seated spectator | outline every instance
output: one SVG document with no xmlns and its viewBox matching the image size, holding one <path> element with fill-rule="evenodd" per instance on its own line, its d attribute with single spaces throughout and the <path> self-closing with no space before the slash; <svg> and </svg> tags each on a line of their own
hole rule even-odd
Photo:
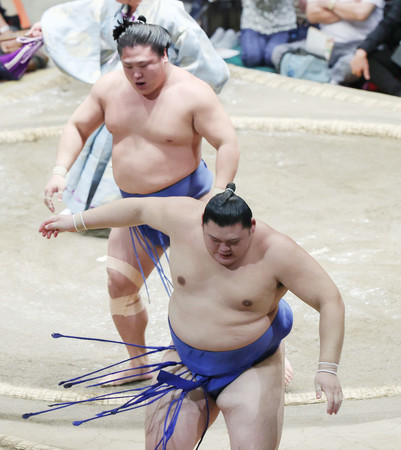
<svg viewBox="0 0 401 450">
<path fill-rule="evenodd" d="M 308 29 L 310 25 L 307 19 L 306 14 L 306 0 L 293 0 L 295 10 L 296 18 L 296 29 L 292 31 L 290 41 L 292 42 L 302 40 L 306 38 Z"/>
<path fill-rule="evenodd" d="M 24 47 L 24 58 L 16 58 L 21 48 L 22 44 L 17 38 L 24 35 L 24 31 L 21 31 L 19 16 L 7 16 L 6 10 L 0 5 L 0 82 L 4 81 L 17 80 L 21 78 L 25 72 L 29 72 L 46 66 L 48 59 L 44 53 L 39 54 L 40 43 L 29 45 L 30 49 Z"/>
<path fill-rule="evenodd" d="M 308 0 L 306 9 L 307 19 L 312 24 L 318 24 L 322 32 L 333 38 L 334 44 L 329 61 L 331 84 L 350 84 L 354 82 L 358 79 L 352 72 L 350 62 L 357 47 L 378 24 L 383 16 L 384 0 L 360 0 L 356 1 L 342 0 Z"/>
<path fill-rule="evenodd" d="M 359 45 L 350 64 L 354 75 L 359 76 L 363 76 L 365 80 L 371 81 L 380 92 L 401 97 L 401 67 L 392 61 L 391 57 L 401 40 L 401 0 L 392 0 L 390 6 L 384 15 L 383 19 L 371 33 Z"/>
<path fill-rule="evenodd" d="M 1 8 L 0 11 L 0 39 L 2 39 L 10 34 L 11 29 L 10 26 L 3 15 L 2 10 Z"/>
<path fill-rule="evenodd" d="M 241 27 L 240 41 L 242 61 L 245 67 L 268 66 L 273 66 L 271 57 L 273 50 L 277 45 L 284 44 L 290 41 L 291 33 L 297 28 L 296 21 L 297 19 L 293 0 L 278 0 L 274 2 L 270 0 L 242 0 Z"/>
<path fill-rule="evenodd" d="M 2 38 L 9 32 L 21 29 L 21 22 L 18 14 L 11 15 L 10 13 L 2 3 L 0 0 L 0 38 Z"/>
</svg>

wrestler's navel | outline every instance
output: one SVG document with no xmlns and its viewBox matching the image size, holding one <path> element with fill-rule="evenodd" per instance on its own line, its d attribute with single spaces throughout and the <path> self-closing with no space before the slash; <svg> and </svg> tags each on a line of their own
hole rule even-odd
<svg viewBox="0 0 401 450">
<path fill-rule="evenodd" d="M 184 277 L 180 276 L 177 277 L 177 282 L 181 285 L 185 285 L 186 281 Z"/>
<path fill-rule="evenodd" d="M 249 300 L 246 299 L 242 301 L 242 303 L 243 305 L 248 307 L 251 306 L 252 306 L 253 302 Z"/>
</svg>

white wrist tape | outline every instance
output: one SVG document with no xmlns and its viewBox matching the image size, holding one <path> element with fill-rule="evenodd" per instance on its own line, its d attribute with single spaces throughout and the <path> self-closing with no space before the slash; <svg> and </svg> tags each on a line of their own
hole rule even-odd
<svg viewBox="0 0 401 450">
<path fill-rule="evenodd" d="M 329 374 L 337 375 L 338 365 L 337 363 L 325 362 L 324 363 L 323 361 L 318 363 L 318 368 L 317 372 L 319 373 L 320 372 L 331 373 Z"/>
<path fill-rule="evenodd" d="M 337 372 L 329 370 L 324 369 L 320 369 L 316 371 L 318 372 L 317 373 L 323 372 L 332 374 L 337 376 Z"/>
<path fill-rule="evenodd" d="M 52 174 L 55 175 L 59 175 L 63 177 L 65 177 L 68 171 L 65 167 L 56 165 L 53 169 Z"/>
</svg>

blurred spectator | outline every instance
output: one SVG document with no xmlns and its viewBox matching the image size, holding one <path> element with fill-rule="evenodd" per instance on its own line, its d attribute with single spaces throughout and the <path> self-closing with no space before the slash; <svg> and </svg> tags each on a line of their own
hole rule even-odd
<svg viewBox="0 0 401 450">
<path fill-rule="evenodd" d="M 24 43 L 20 42 L 18 38 L 23 36 L 27 32 L 20 29 L 20 21 L 18 15 L 12 16 L 7 15 L 6 10 L 2 7 L 0 2 L 0 81 L 18 80 L 23 76 L 25 72 L 29 72 L 46 66 L 48 59 L 46 55 L 39 50 L 42 44 L 38 39 L 37 43 L 33 41 L 28 44 L 26 38 Z M 24 50 L 20 48 L 25 44 Z M 23 51 L 24 57 L 20 57 Z"/>
<path fill-rule="evenodd" d="M 21 29 L 20 17 L 16 14 L 11 15 L 10 11 L 7 10 L 5 5 L 0 1 L 0 37 L 4 37 L 1 35 L 9 31 L 13 31 Z"/>
<path fill-rule="evenodd" d="M 10 31 L 10 27 L 8 23 L 6 21 L 0 9 L 0 37 L 4 37 L 4 35 L 7 35 Z"/>
<path fill-rule="evenodd" d="M 354 1 L 350 0 L 308 0 L 306 11 L 308 21 L 312 24 L 318 24 L 322 32 L 333 38 L 334 44 L 329 61 L 330 75 L 332 84 L 349 84 L 357 80 L 356 76 L 352 74 L 350 62 L 357 47 L 377 25 L 383 17 L 384 0 L 360 0 Z"/>
<path fill-rule="evenodd" d="M 367 80 L 371 81 L 378 90 L 380 92 L 392 95 L 401 96 L 401 59 L 398 63 L 393 62 L 392 57 L 395 50 L 400 47 L 401 37 L 401 0 L 392 0 L 389 7 L 385 12 L 384 17 L 377 26 L 358 47 L 350 64 L 353 72 L 357 76 L 363 76 Z"/>
<path fill-rule="evenodd" d="M 271 58 L 273 49 L 278 45 L 288 43 L 291 39 L 291 34 L 297 27 L 297 19 L 293 0 L 242 0 L 241 27 L 240 41 L 242 62 L 247 67 L 264 66 L 262 65 L 273 66 Z"/>
<path fill-rule="evenodd" d="M 294 5 L 296 17 L 296 29 L 291 34 L 291 42 L 306 39 L 307 31 L 310 25 L 307 19 L 306 14 L 306 0 L 293 0 Z"/>
</svg>

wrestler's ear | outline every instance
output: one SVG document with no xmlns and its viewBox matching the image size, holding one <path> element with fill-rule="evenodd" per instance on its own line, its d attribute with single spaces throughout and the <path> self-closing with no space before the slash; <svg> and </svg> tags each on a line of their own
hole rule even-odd
<svg viewBox="0 0 401 450">
<path fill-rule="evenodd" d="M 250 229 L 251 233 L 254 233 L 256 228 L 256 220 L 252 218 L 251 221 L 251 227 Z"/>
</svg>

